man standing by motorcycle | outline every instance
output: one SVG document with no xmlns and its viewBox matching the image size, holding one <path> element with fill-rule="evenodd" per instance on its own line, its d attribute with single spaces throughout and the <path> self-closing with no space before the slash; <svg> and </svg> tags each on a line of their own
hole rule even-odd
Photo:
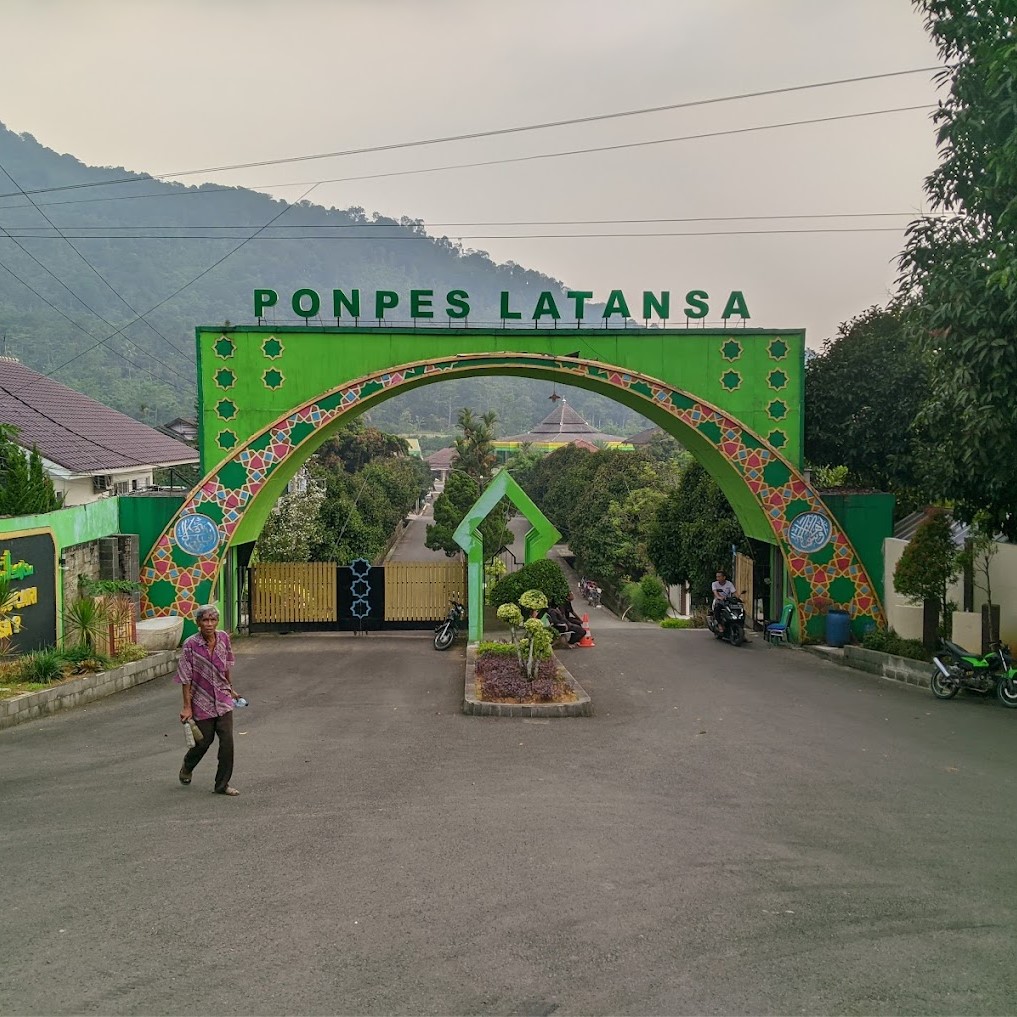
<svg viewBox="0 0 1017 1017">
<path fill-rule="evenodd" d="M 727 578 L 726 573 L 722 570 L 718 570 L 716 574 L 716 578 L 711 587 L 713 597 L 713 601 L 711 607 L 711 611 L 719 626 L 723 624 L 719 615 L 719 610 L 720 606 L 728 596 L 736 593 L 735 586 Z"/>
</svg>

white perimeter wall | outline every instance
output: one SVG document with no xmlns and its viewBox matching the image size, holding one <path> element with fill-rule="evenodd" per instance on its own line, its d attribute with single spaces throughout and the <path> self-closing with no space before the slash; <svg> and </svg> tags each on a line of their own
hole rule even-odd
<svg viewBox="0 0 1017 1017">
<path fill-rule="evenodd" d="M 993 604 L 1000 606 L 1000 627 L 1002 640 L 1017 650 L 1017 546 L 1001 543 L 992 561 L 990 574 Z M 922 624 L 922 608 L 912 604 L 896 592 L 893 585 L 894 570 L 907 542 L 896 538 L 887 538 L 884 543 L 884 577 L 885 605 L 889 625 L 901 635 L 910 638 L 921 638 Z M 975 575 L 974 610 L 978 614 L 987 600 L 985 591 L 978 585 L 984 581 L 976 569 Z M 959 579 L 950 589 L 948 597 L 963 609 L 963 580 Z"/>
</svg>

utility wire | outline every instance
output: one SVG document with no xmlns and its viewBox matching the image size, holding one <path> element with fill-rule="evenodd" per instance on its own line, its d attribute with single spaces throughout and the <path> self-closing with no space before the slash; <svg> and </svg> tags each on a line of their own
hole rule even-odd
<svg viewBox="0 0 1017 1017">
<path fill-rule="evenodd" d="M 633 219 L 518 220 L 441 222 L 418 220 L 381 222 L 293 224 L 278 229 L 299 230 L 402 229 L 418 227 L 427 229 L 461 227 L 471 228 L 492 227 L 609 225 L 642 225 L 672 223 L 843 219 L 903 217 L 921 216 L 938 218 L 949 217 L 951 213 L 928 213 L 913 210 L 898 212 L 863 212 L 726 216 L 664 217 Z M 64 227 L 68 229 L 96 231 L 163 230 L 199 229 L 217 231 L 257 229 L 249 224 L 182 226 L 166 224 L 81 226 Z M 46 227 L 17 226 L 10 229 L 39 231 Z M 37 233 L 27 234 L 17 233 L 19 237 L 50 237 Z M 81 234 L 82 239 L 92 234 Z"/>
<path fill-rule="evenodd" d="M 246 238 L 196 276 L 145 312 L 146 315 L 151 313 L 187 289 L 208 274 L 261 233 L 272 225 L 291 208 L 314 190 L 317 185 L 310 186 L 293 204 L 283 203 L 284 207 L 263 226 L 250 236 Z M 49 377 L 109 339 L 120 333 L 138 320 L 137 318 L 120 329 L 89 347 L 79 352 L 50 371 L 44 376 Z"/>
<path fill-rule="evenodd" d="M 263 236 L 257 239 L 259 243 L 324 241 L 381 243 L 386 242 L 426 241 L 435 242 L 443 239 L 476 240 L 556 239 L 669 237 L 696 236 L 730 236 L 774 234 L 903 232 L 908 226 L 904 224 L 898 226 L 861 226 L 767 229 L 691 231 L 553 233 L 475 234 L 452 234 L 451 238 L 421 234 L 409 234 L 393 236 Z M 151 235 L 132 237 L 100 235 L 86 239 L 118 240 L 128 242 L 148 240 L 153 241 L 175 240 L 222 242 L 236 238 L 193 235 Z M 54 240 L 63 238 L 35 236 L 31 239 Z"/>
<path fill-rule="evenodd" d="M 30 202 L 36 210 L 67 244 L 101 282 L 134 314 L 139 314 L 128 300 L 117 291 L 59 228 L 53 222 L 42 208 L 40 208 L 0 162 L 0 169 Z M 115 328 L 115 325 L 93 309 L 50 270 L 46 266 L 42 266 L 62 286 L 110 328 Z M 178 354 L 188 360 L 188 355 L 178 347 L 156 327 L 149 322 L 143 322 L 165 341 Z M 3 230 L 9 238 L 15 239 L 9 231 Z M 37 264 L 42 264 L 34 255 L 30 255 Z M 22 245 L 18 244 L 22 251 L 26 250 Z"/>
<path fill-rule="evenodd" d="M 92 200 L 129 200 L 133 198 L 191 196 L 213 193 L 219 191 L 256 190 L 260 188 L 278 188 L 313 184 L 317 186 L 334 183 L 381 179 L 536 161 L 589 154 L 593 154 L 759 132 L 769 130 L 854 119 L 934 108 L 932 103 L 890 108 L 741 128 L 602 146 L 454 164 L 397 171 L 388 171 L 312 181 L 292 181 L 284 183 L 262 184 L 244 188 L 230 187 L 207 187 L 164 194 L 126 195 Z M 2 206 L 8 208 L 26 206 Z M 11 196 L 0 194 L 0 198 Z"/>
<path fill-rule="evenodd" d="M 815 89 L 930 72 L 941 71 L 941 66 L 924 67 L 778 88 L 587 116 L 497 129 L 328 152 L 186 170 L 137 175 L 33 190 L 34 194 L 135 182 L 140 180 L 187 176 L 236 170 L 406 149 L 536 131 L 704 106 L 747 99 L 786 94 Z M 0 193 L 0 198 L 14 195 Z"/>
</svg>

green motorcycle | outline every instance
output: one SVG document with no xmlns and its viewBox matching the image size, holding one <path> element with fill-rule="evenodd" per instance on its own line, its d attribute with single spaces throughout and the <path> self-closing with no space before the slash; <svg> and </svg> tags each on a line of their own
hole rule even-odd
<svg viewBox="0 0 1017 1017">
<path fill-rule="evenodd" d="M 1008 647 L 997 640 L 992 643 L 990 652 L 983 656 L 972 653 L 950 640 L 943 639 L 941 652 L 933 658 L 934 669 L 930 677 L 931 692 L 939 699 L 951 699 L 961 690 L 984 695 L 995 694 L 1000 703 L 1009 708 L 1017 708 L 1017 668 Z"/>
</svg>

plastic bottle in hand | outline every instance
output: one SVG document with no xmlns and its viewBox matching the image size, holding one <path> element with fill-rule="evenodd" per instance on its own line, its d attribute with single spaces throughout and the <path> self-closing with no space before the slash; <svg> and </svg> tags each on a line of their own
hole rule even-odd
<svg viewBox="0 0 1017 1017">
<path fill-rule="evenodd" d="M 195 747 L 195 740 L 191 726 L 187 721 L 183 721 L 183 726 L 185 738 L 185 744 L 188 749 Z"/>
<path fill-rule="evenodd" d="M 248 701 L 243 697 L 238 697 L 233 699 L 233 703 L 235 708 L 240 708 L 248 706 Z"/>
</svg>

